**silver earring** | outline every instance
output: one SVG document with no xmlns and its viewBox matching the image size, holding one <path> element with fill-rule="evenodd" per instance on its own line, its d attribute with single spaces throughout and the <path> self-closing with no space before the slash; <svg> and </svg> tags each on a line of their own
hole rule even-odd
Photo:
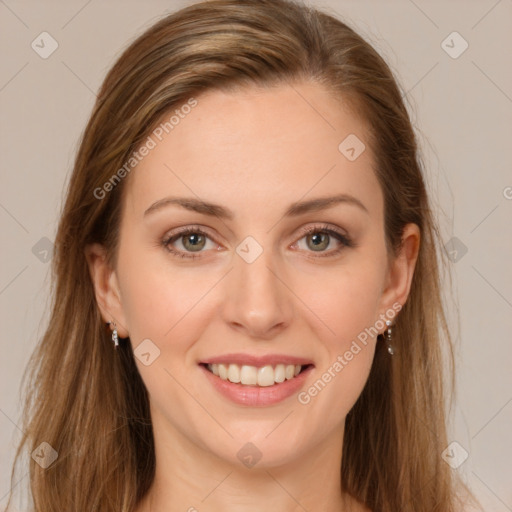
<svg viewBox="0 0 512 512">
<path fill-rule="evenodd" d="M 112 339 L 113 343 L 114 341 L 115 348 L 119 347 L 118 334 L 115 322 L 111 322 L 113 324 Z"/>
<path fill-rule="evenodd" d="M 392 331 L 391 326 L 392 324 L 390 320 L 386 320 L 386 324 L 388 327 L 386 333 L 386 337 L 387 349 L 389 353 L 389 354 L 393 355 L 394 353 L 394 349 L 391 343 L 392 339 Z"/>
</svg>

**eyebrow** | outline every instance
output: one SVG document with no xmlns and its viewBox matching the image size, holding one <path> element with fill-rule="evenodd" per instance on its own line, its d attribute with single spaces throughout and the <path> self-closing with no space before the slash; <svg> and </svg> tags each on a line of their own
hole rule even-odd
<svg viewBox="0 0 512 512">
<path fill-rule="evenodd" d="M 144 213 L 144 217 L 150 214 L 170 205 L 177 205 L 191 211 L 210 216 L 216 216 L 222 219 L 233 220 L 235 216 L 233 212 L 227 208 L 217 204 L 190 197 L 167 197 L 153 203 Z M 338 204 L 346 204 L 355 206 L 367 213 L 369 212 L 365 205 L 358 199 L 346 193 L 337 195 L 292 203 L 284 213 L 284 217 L 295 217 L 306 213 L 318 211 L 333 207 Z"/>
</svg>

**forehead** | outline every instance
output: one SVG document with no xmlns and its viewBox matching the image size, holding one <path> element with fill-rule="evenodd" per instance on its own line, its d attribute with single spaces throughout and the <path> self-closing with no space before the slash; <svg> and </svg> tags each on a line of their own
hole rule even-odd
<svg viewBox="0 0 512 512">
<path fill-rule="evenodd" d="M 373 160 L 367 139 L 367 130 L 361 119 L 353 114 L 349 107 L 318 84 L 306 83 L 276 85 L 270 88 L 250 87 L 230 92 L 210 90 L 178 105 L 165 115 L 149 135 L 152 148 L 141 160 L 131 173 L 126 196 L 126 208 L 139 216 L 151 203 L 169 195 L 186 195 L 228 205 L 242 217 L 256 213 L 253 207 L 275 209 L 306 196 L 317 197 L 335 192 L 357 195 L 369 208 L 380 209 L 382 205 L 379 186 L 373 171 Z M 185 108 L 186 104 L 195 106 Z"/>
</svg>

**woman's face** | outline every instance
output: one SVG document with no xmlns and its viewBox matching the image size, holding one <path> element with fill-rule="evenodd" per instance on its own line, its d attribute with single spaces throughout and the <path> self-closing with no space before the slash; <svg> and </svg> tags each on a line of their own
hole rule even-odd
<svg viewBox="0 0 512 512">
<path fill-rule="evenodd" d="M 110 277 L 103 311 L 106 320 L 116 319 L 120 336 L 129 336 L 140 373 L 149 393 L 154 432 L 159 443 L 177 444 L 227 462 L 275 466 L 306 455 L 327 441 L 342 440 L 345 417 L 361 393 L 372 365 L 377 333 L 385 331 L 384 318 L 392 318 L 406 299 L 411 277 L 410 260 L 388 266 L 384 235 L 383 195 L 372 168 L 372 157 L 364 124 L 318 85 L 301 83 L 268 89 L 248 88 L 236 93 L 212 91 L 196 96 L 193 108 L 178 108 L 179 121 L 153 132 L 138 166 L 129 175 L 123 207 L 117 267 Z M 295 377 L 295 364 L 304 370 Z"/>
</svg>

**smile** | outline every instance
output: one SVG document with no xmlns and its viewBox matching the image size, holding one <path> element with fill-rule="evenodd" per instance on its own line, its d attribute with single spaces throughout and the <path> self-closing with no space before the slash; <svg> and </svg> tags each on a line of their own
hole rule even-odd
<svg viewBox="0 0 512 512">
<path fill-rule="evenodd" d="M 308 365 L 279 364 L 275 365 L 267 365 L 259 367 L 247 365 L 240 365 L 233 363 L 227 364 L 208 364 L 206 366 L 209 371 L 223 380 L 248 386 L 255 386 L 268 387 L 292 379 L 300 374 Z"/>
<path fill-rule="evenodd" d="M 298 393 L 306 384 L 308 377 L 315 366 L 307 360 L 297 358 L 273 356 L 260 358 L 242 355 L 231 357 L 219 357 L 212 360 L 199 363 L 199 367 L 213 389 L 230 402 L 240 405 L 254 407 L 262 407 L 276 405 Z M 238 359 L 239 363 L 229 362 Z"/>
</svg>

